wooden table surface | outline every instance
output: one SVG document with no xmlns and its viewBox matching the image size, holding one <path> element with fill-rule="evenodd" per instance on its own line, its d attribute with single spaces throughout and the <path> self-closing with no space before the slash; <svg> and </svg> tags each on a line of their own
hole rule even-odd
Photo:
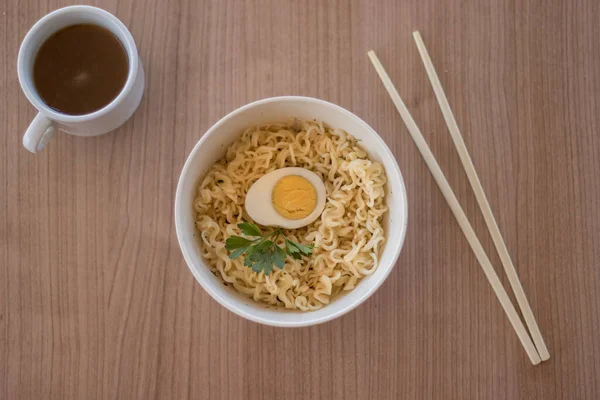
<svg viewBox="0 0 600 400">
<path fill-rule="evenodd" d="M 32 24 L 46 13 L 69 3 L 52 0 L 29 1 L 3 0 L 0 13 L 0 399 L 430 399 L 596 399 L 600 397 L 600 137 L 600 5 L 596 0 L 568 1 L 308 1 L 235 2 L 183 0 L 161 1 L 106 0 L 93 3 L 117 15 L 131 29 L 146 69 L 147 86 L 142 105 L 131 120 L 115 132 L 95 138 L 80 138 L 60 133 L 40 155 L 29 154 L 21 145 L 22 134 L 36 113 L 22 93 L 17 80 L 16 59 L 20 42 Z M 185 157 L 205 131 L 227 112 L 256 99 L 291 94 L 311 96 L 334 102 L 356 113 L 381 134 L 396 156 L 406 182 L 409 204 L 409 228 L 399 262 L 383 286 L 361 307 L 334 322 L 304 329 L 277 329 L 245 321 L 222 308 L 195 282 L 178 249 L 173 220 L 174 191 Z M 553 358 L 535 368 L 530 363 L 457 224 L 365 54 L 375 49 L 421 128 L 503 280 L 508 285 L 413 42 L 411 31 L 419 29 L 428 47 Z"/>
</svg>

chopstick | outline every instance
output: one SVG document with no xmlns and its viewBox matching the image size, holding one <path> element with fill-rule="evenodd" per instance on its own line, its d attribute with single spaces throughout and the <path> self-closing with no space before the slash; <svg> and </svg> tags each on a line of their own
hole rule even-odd
<svg viewBox="0 0 600 400">
<path fill-rule="evenodd" d="M 477 237 L 463 210 L 418 127 L 383 67 L 373 51 L 369 51 L 368 55 L 373 65 L 398 111 L 430 171 L 441 191 L 482 268 L 490 284 L 515 331 L 532 364 L 536 365 L 542 362 L 531 339 L 491 264 L 489 259 Z"/>
<path fill-rule="evenodd" d="M 516 271 L 513 263 L 498 226 L 465 144 L 450 106 L 425 45 L 418 31 L 414 31 L 413 36 L 422 59 L 425 68 L 452 138 L 472 188 L 501 261 L 526 323 L 542 361 L 548 360 L 550 356 Z"/>
</svg>

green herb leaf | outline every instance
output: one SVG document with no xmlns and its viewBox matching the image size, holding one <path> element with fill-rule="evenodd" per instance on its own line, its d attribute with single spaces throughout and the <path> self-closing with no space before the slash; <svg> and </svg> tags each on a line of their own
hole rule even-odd
<svg viewBox="0 0 600 400">
<path fill-rule="evenodd" d="M 283 269 L 283 268 L 285 264 L 286 253 L 283 249 L 278 246 L 275 246 L 275 251 L 273 259 L 275 264 L 279 269 Z"/>
<path fill-rule="evenodd" d="M 247 258 L 249 256 L 258 249 L 258 245 L 251 245 L 253 246 L 249 246 L 246 250 L 246 254 Z"/>
<path fill-rule="evenodd" d="M 244 222 L 237 225 L 245 236 L 257 237 L 261 237 L 263 235 L 262 234 L 259 228 L 255 225 L 247 222 Z"/>
<path fill-rule="evenodd" d="M 247 267 L 252 267 L 254 263 L 254 259 L 253 261 L 250 255 L 246 255 L 245 259 L 244 260 L 244 265 Z"/>
<path fill-rule="evenodd" d="M 261 250 L 259 251 L 264 252 L 268 250 L 273 246 L 273 242 L 270 240 L 266 240 L 264 241 L 258 245 L 258 250 Z"/>
<path fill-rule="evenodd" d="M 229 256 L 230 259 L 236 259 L 242 255 L 247 249 L 246 247 L 241 247 L 243 248 L 239 248 L 233 251 Z"/>
<path fill-rule="evenodd" d="M 233 250 L 247 247 L 253 243 L 252 241 L 242 237 L 238 236 L 230 236 L 226 241 L 225 248 L 230 251 Z"/>
<path fill-rule="evenodd" d="M 300 244 L 286 238 L 285 240 L 286 244 L 286 252 L 295 259 L 301 260 L 302 256 L 307 256 L 312 254 L 312 250 L 314 246 L 314 243 L 308 246 Z"/>
<path fill-rule="evenodd" d="M 302 244 L 296 243 L 293 244 L 300 250 L 300 251 L 304 256 L 308 256 L 308 255 L 312 254 L 312 250 L 314 246 L 314 244 L 312 244 L 308 246 Z"/>
<path fill-rule="evenodd" d="M 270 274 L 275 266 L 280 269 L 285 268 L 285 259 L 288 255 L 295 259 L 301 260 L 303 256 L 312 255 L 313 244 L 308 245 L 299 244 L 285 237 L 281 228 L 265 235 L 264 236 L 260 230 L 255 224 L 244 222 L 237 225 L 245 236 L 255 237 L 256 239 L 251 240 L 238 236 L 232 236 L 226 240 L 226 249 L 231 252 L 229 256 L 232 259 L 236 259 L 245 253 L 244 265 L 251 268 L 256 273 L 264 272 L 266 275 Z M 283 236 L 284 242 L 284 248 L 279 246 L 274 242 L 281 236 Z"/>
<path fill-rule="evenodd" d="M 295 243 L 290 240 L 286 238 L 285 240 L 286 250 L 287 254 L 292 255 L 296 253 L 298 253 L 301 251 L 296 247 Z"/>
<path fill-rule="evenodd" d="M 251 266 L 253 271 L 257 273 L 264 271 L 268 275 L 272 271 L 273 265 L 273 253 L 266 251 L 260 252 L 255 252 L 248 258 L 253 262 Z"/>
</svg>

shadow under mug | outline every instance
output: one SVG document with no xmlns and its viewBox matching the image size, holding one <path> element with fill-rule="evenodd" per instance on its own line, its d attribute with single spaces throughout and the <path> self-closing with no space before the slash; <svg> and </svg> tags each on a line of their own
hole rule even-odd
<svg viewBox="0 0 600 400">
<path fill-rule="evenodd" d="M 140 103 L 144 90 L 144 71 L 133 37 L 121 21 L 107 11 L 92 6 L 69 6 L 49 13 L 37 22 L 26 35 L 19 50 L 17 65 L 19 82 L 25 95 L 39 112 L 28 128 L 23 138 L 23 146 L 32 153 L 36 153 L 43 149 L 57 129 L 76 136 L 95 136 L 110 132 L 125 123 L 132 115 Z M 65 27 L 77 24 L 95 24 L 108 30 L 120 40 L 128 56 L 128 72 L 127 79 L 120 93 L 109 104 L 98 110 L 84 115 L 70 115 L 58 112 L 47 105 L 38 94 L 33 81 L 33 66 L 36 55 L 40 47 L 52 34 Z"/>
</svg>

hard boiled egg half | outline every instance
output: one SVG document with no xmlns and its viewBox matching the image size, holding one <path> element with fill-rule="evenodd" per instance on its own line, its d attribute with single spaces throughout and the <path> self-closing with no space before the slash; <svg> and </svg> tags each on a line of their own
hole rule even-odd
<svg viewBox="0 0 600 400">
<path fill-rule="evenodd" d="M 324 209 L 326 197 L 325 185 L 319 176 L 307 169 L 295 167 L 289 167 L 276 170 L 266 174 L 260 178 L 250 187 L 245 200 L 245 207 L 248 214 L 256 223 L 266 226 L 276 226 L 288 229 L 296 229 L 308 225 L 317 219 Z"/>
</svg>

